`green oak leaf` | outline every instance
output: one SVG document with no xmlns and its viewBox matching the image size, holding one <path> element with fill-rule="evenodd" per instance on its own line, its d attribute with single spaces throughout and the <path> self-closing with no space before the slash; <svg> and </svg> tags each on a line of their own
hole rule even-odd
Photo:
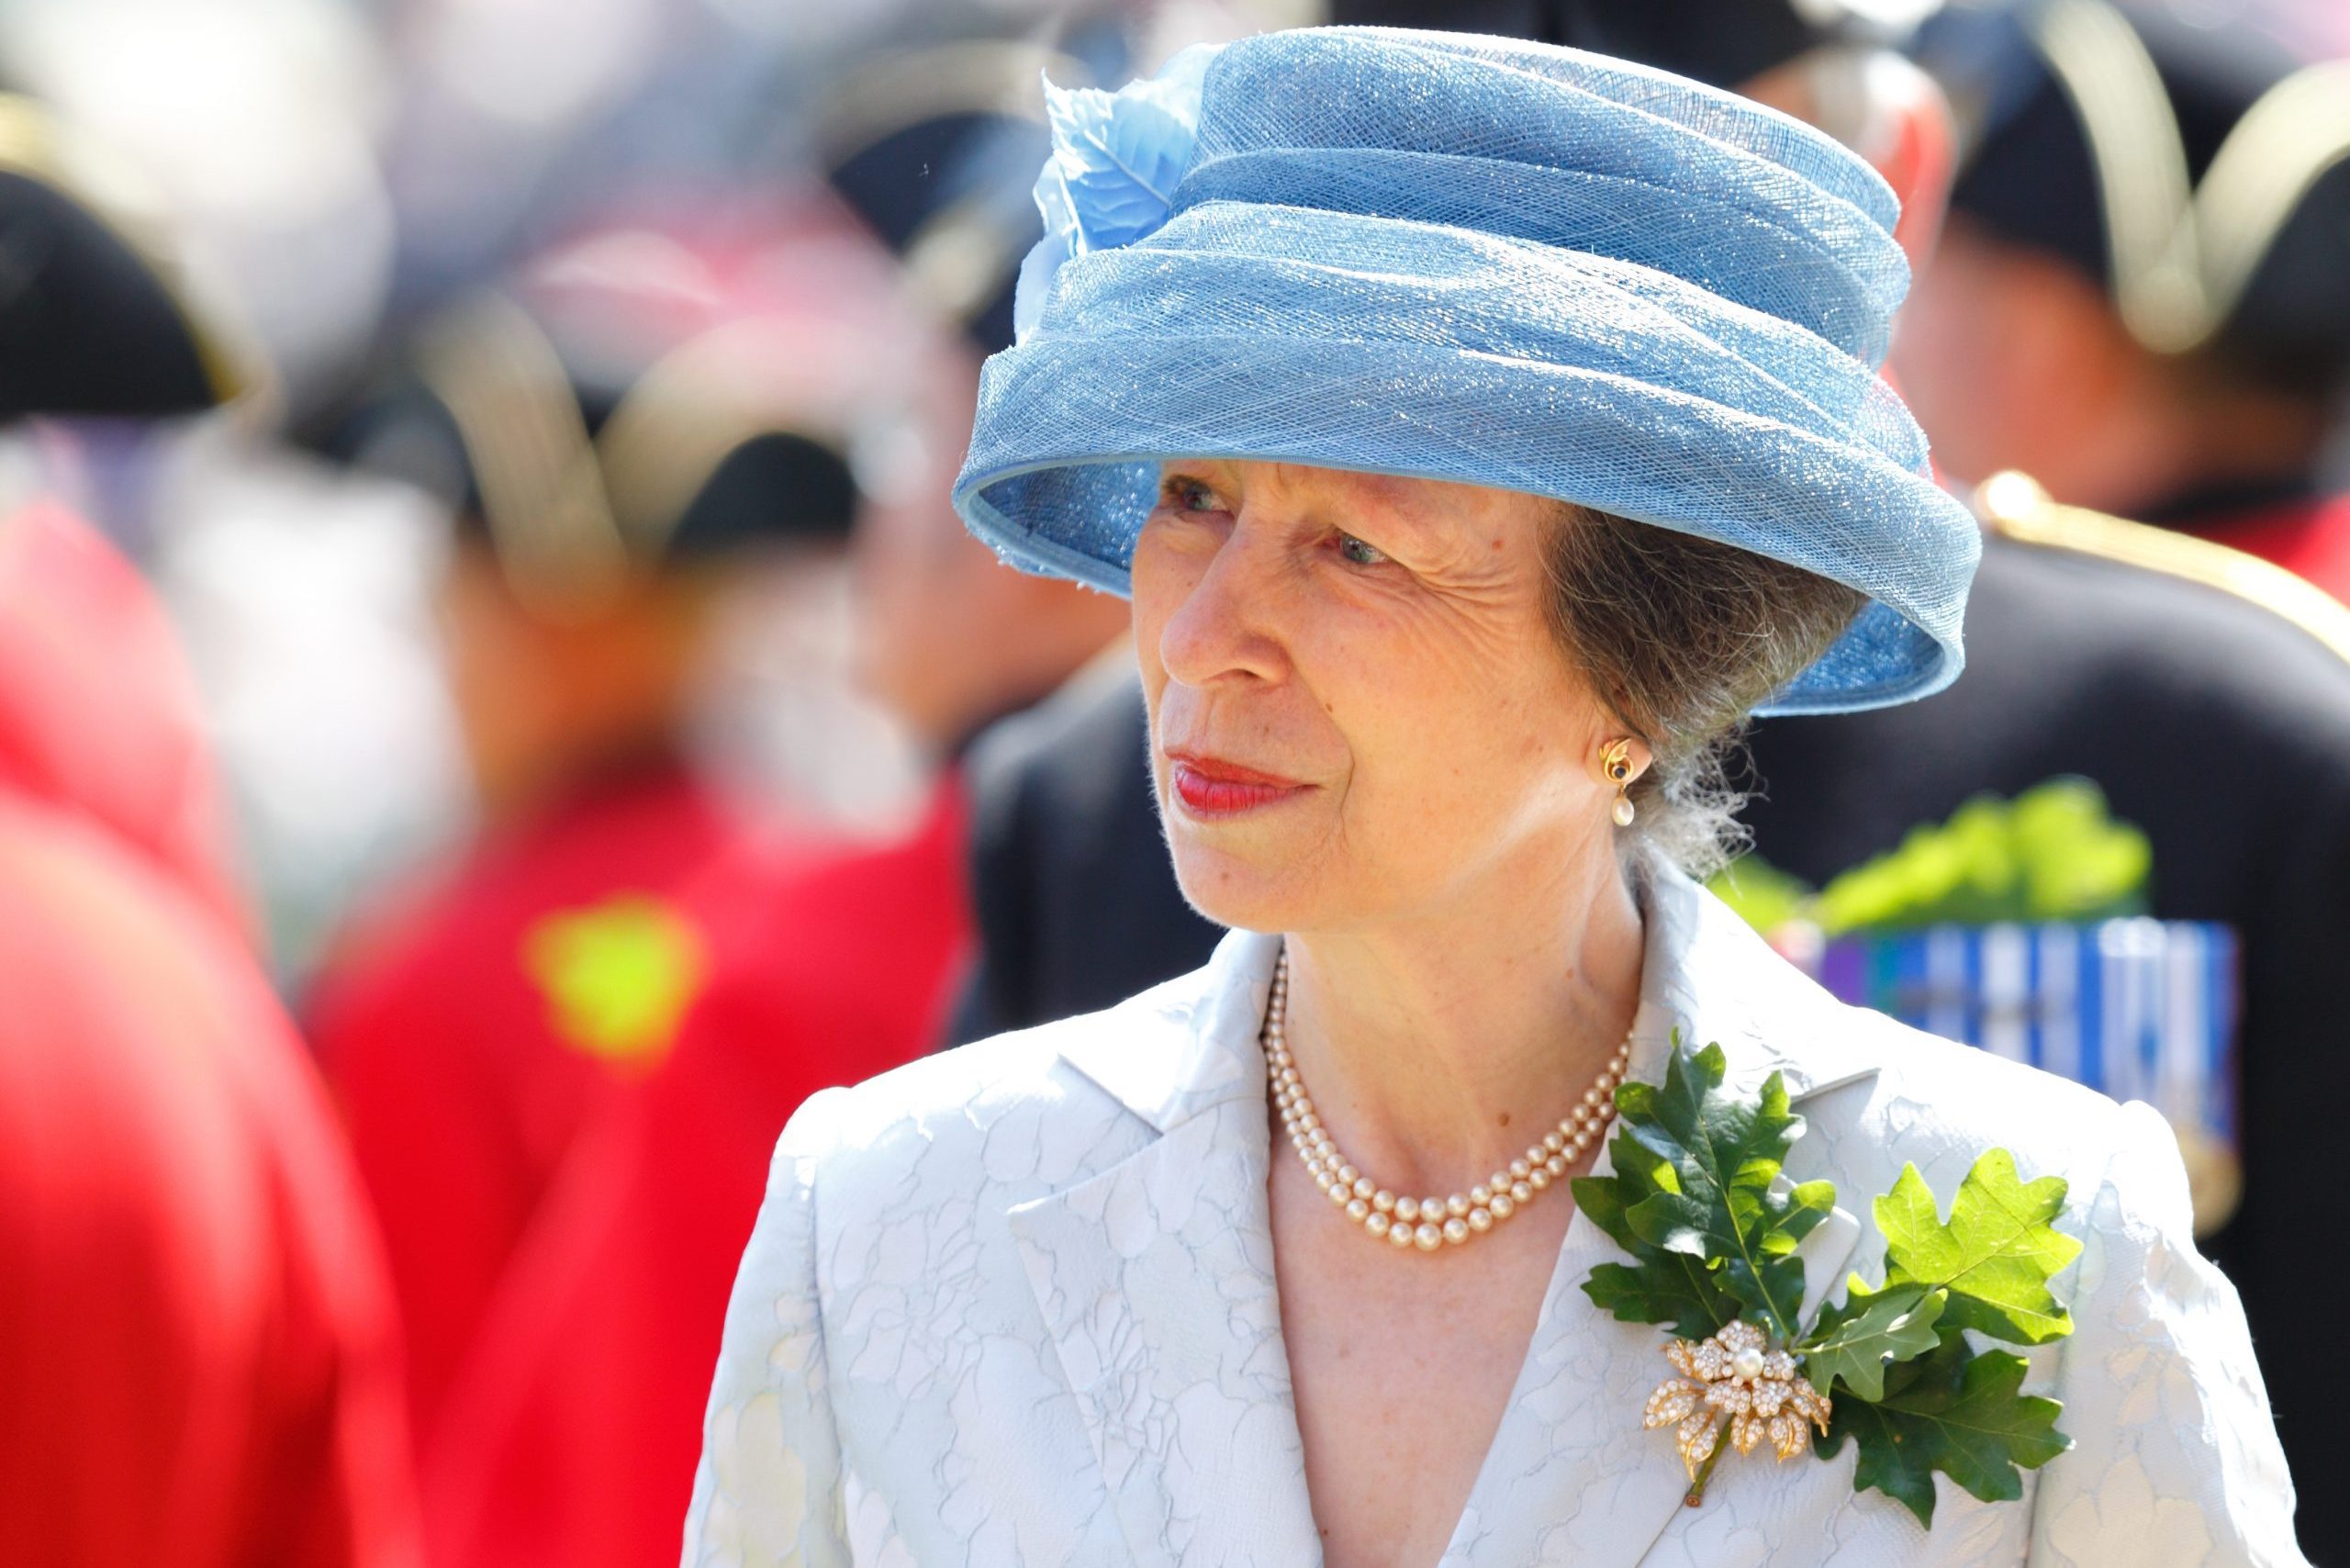
<svg viewBox="0 0 2350 1568">
<path fill-rule="evenodd" d="M 2020 1468 L 2037 1468 L 2071 1448 L 2071 1439 L 2053 1427 L 2061 1406 L 2053 1400 L 2020 1394 L 2028 1362 L 2007 1351 L 1975 1352 L 1957 1335 L 1934 1351 L 1897 1369 L 1880 1403 L 1850 1397 L 1835 1400 L 1830 1428 L 1815 1448 L 1822 1459 L 1834 1457 L 1848 1437 L 1857 1444 L 1856 1489 L 1878 1488 L 1902 1504 L 1930 1529 L 1935 1504 L 1933 1472 L 1941 1471 L 1975 1497 L 1986 1502 L 2011 1501 L 2021 1497 Z"/>
<path fill-rule="evenodd" d="M 2021 1182 L 2009 1152 L 1995 1148 L 1979 1157 L 1956 1193 L 1947 1225 L 1942 1220 L 1934 1195 L 1914 1165 L 1906 1165 L 1893 1190 L 1874 1202 L 1874 1221 L 1888 1243 L 1886 1290 L 1910 1284 L 1950 1293 L 1939 1327 L 1945 1332 L 1966 1327 L 2010 1343 L 2034 1347 L 2071 1333 L 2071 1319 L 2048 1289 L 2048 1281 L 2078 1256 L 2082 1243 L 2052 1226 L 2067 1196 L 2067 1182 L 2054 1176 Z"/>
<path fill-rule="evenodd" d="M 1937 1348 L 1941 1338 L 1934 1327 L 1947 1305 L 1947 1293 L 1909 1285 L 1870 1294 L 1856 1275 L 1849 1281 L 1846 1302 L 1825 1306 L 1811 1334 L 1796 1350 L 1805 1359 L 1806 1374 L 1822 1393 L 1831 1393 L 1831 1380 L 1840 1380 L 1855 1396 L 1873 1403 L 1884 1398 L 1886 1365 L 1911 1361 Z"/>
<path fill-rule="evenodd" d="M 1683 1191 L 1679 1175 L 1670 1161 L 1662 1155 L 1628 1137 L 1620 1127 L 1611 1145 L 1611 1160 L 1623 1182 L 1624 1205 L 1627 1210 L 1643 1198 L 1662 1193 L 1678 1193 Z M 1618 1091 L 1619 1096 L 1627 1090 L 1648 1090 L 1649 1085 L 1634 1084 Z"/>
<path fill-rule="evenodd" d="M 1617 1099 L 1624 1127 L 1617 1146 L 1629 1140 L 1634 1159 L 1645 1151 L 1673 1174 L 1670 1182 L 1652 1173 L 1646 1182 L 1656 1190 L 1627 1204 L 1623 1221 L 1636 1239 L 1664 1252 L 1718 1261 L 1721 1284 L 1782 1340 L 1795 1338 L 1806 1281 L 1795 1247 L 1833 1207 L 1833 1184 L 1818 1181 L 1774 1191 L 1786 1152 L 1804 1129 L 1803 1118 L 1792 1113 L 1783 1078 L 1774 1072 L 1751 1100 L 1723 1092 L 1727 1058 L 1718 1044 L 1696 1053 L 1677 1047 L 1670 1058 L 1664 1085 Z"/>
<path fill-rule="evenodd" d="M 1606 1263 L 1595 1266 L 1584 1282 L 1584 1291 L 1596 1305 L 1620 1321 L 1662 1325 L 1680 1338 L 1701 1339 L 1714 1335 L 1740 1316 L 1740 1305 L 1725 1292 L 1701 1260 L 1676 1254 L 1644 1259 L 1637 1264 Z"/>
<path fill-rule="evenodd" d="M 1705 1338 L 1742 1314 L 1742 1304 L 1725 1288 L 1721 1271 L 1701 1257 L 1666 1250 L 1643 1239 L 1629 1224 L 1630 1210 L 1657 1196 L 1682 1193 L 1681 1175 L 1669 1159 L 1620 1127 L 1611 1145 L 1612 1175 L 1581 1177 L 1572 1183 L 1577 1208 L 1629 1255 L 1631 1262 L 1602 1264 L 1594 1269 L 1582 1286 L 1595 1305 L 1621 1321 L 1665 1325 L 1676 1336 L 1692 1339 Z M 1618 1110 L 1628 1104 L 1648 1112 L 1656 1092 L 1652 1085 L 1630 1083 L 1617 1090 Z"/>
<path fill-rule="evenodd" d="M 1664 1325 L 1678 1337 L 1695 1339 L 1709 1336 L 1740 1315 L 1741 1305 L 1722 1287 L 1718 1272 L 1698 1258 L 1666 1251 L 1645 1243 L 1631 1231 L 1626 1217 L 1628 1204 L 1658 1193 L 1652 1176 L 1669 1182 L 1675 1179 L 1669 1166 L 1645 1172 L 1637 1168 L 1610 1176 L 1577 1178 L 1572 1186 L 1578 1209 L 1628 1253 L 1635 1261 L 1597 1265 L 1583 1285 L 1595 1304 L 1621 1321 Z"/>
<path fill-rule="evenodd" d="M 1569 1185 L 1577 1209 L 1627 1252 L 1638 1255 L 1642 1251 L 1641 1242 L 1630 1230 L 1627 1217 L 1628 1204 L 1657 1190 L 1652 1186 L 1645 1186 L 1638 1175 L 1619 1170 L 1614 1176 L 1588 1176 L 1574 1179 Z"/>
</svg>

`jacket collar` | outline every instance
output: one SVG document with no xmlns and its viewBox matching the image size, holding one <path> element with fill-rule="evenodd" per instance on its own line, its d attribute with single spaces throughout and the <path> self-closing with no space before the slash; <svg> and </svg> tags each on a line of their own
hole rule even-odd
<svg viewBox="0 0 2350 1568">
<path fill-rule="evenodd" d="M 1270 1153 L 1259 1033 L 1278 939 L 1236 932 L 1202 972 L 1157 989 L 1072 1031 L 1064 1058 L 1161 1136 L 1087 1181 L 1013 1210 L 1009 1221 L 1040 1311 L 1077 1402 L 1136 1562 L 1319 1562 L 1273 1274 L 1266 1187 Z M 1605 1317 L 1579 1288 L 1592 1266 L 1616 1259 L 1613 1243 L 1579 1214 L 1571 1226 L 1517 1383 L 1444 1562 L 1447 1568 L 1506 1568 L 1558 1561 L 1590 1568 L 1632 1568 L 1679 1516 L 1685 1481 L 1671 1441 L 1639 1426 L 1644 1395 L 1665 1374 L 1662 1331 Z M 1778 1070 L 1797 1099 L 1854 1081 L 1874 1070 L 1835 1003 L 1785 964 L 1713 897 L 1673 871 L 1646 878 L 1643 996 L 1634 1027 L 1633 1077 L 1657 1080 L 1672 1037 L 1723 1045 L 1733 1082 L 1750 1089 Z M 1803 1246 L 1812 1305 L 1836 1283 L 1862 1227 L 1841 1209 Z"/>
<path fill-rule="evenodd" d="M 1643 872 L 1640 891 L 1646 924 L 1641 1001 L 1633 1029 L 1632 1079 L 1661 1082 L 1673 1032 L 1693 1046 L 1723 1045 L 1730 1083 L 1751 1091 L 1776 1070 L 1797 1100 L 1873 1073 L 1873 1062 L 1835 1022 L 1841 1006 L 1785 961 L 1726 905 L 1676 870 L 1658 866 Z M 1281 938 L 1237 930 L 1221 941 L 1204 969 L 1146 991 L 1105 1015 L 1102 1028 L 1078 1031 L 1062 1050 L 1068 1062 L 1162 1134 L 1205 1110 L 1237 1100 L 1263 1100 L 1265 1075 L 1258 1037 Z"/>
<path fill-rule="evenodd" d="M 1281 942 L 1280 937 L 1236 930 L 1221 940 L 1204 969 L 1139 994 L 1101 1017 L 1102 1027 L 1079 1030 L 1062 1047 L 1065 1059 L 1158 1132 L 1165 1133 L 1214 1106 L 1240 1100 L 1263 1103 L 1266 1073 L 1258 1038 Z"/>
<path fill-rule="evenodd" d="M 1751 1092 L 1774 1071 L 1782 1074 L 1791 1098 L 1803 1099 L 1874 1074 L 1876 1061 L 1841 1018 L 1846 1009 L 1782 958 L 1718 899 L 1674 869 L 1656 867 L 1644 877 L 1642 894 L 1647 923 L 1641 1002 L 1634 1025 L 1629 1078 L 1661 1083 L 1673 1033 L 1694 1047 L 1718 1042 L 1726 1052 L 1728 1085 Z"/>
</svg>

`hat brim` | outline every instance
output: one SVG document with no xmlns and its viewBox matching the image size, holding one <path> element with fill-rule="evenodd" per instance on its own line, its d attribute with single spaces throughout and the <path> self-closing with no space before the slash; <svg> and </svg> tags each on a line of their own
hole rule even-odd
<svg viewBox="0 0 2350 1568">
<path fill-rule="evenodd" d="M 1830 651 L 1760 711 L 1768 713 L 1838 712 L 1894 704 L 1941 690 L 1961 672 L 1963 606 L 1857 580 L 1852 563 L 1896 555 L 1923 582 L 1965 581 L 1980 552 L 1979 531 L 1964 507 L 1928 478 L 1866 453 L 1746 416 L 1692 397 L 1603 373 L 1427 346 L 1181 336 L 1043 340 L 995 356 L 984 374 L 980 420 L 954 500 L 969 528 L 1015 566 L 1127 595 L 1135 541 L 1156 499 L 1158 464 L 1183 457 L 1252 458 L 1482 485 L 1541 495 L 1751 550 L 1857 588 L 1871 603 Z M 1201 397 L 1203 367 L 1211 367 L 1221 395 Z M 986 419 L 990 408 L 1018 408 L 1016 422 Z"/>
</svg>

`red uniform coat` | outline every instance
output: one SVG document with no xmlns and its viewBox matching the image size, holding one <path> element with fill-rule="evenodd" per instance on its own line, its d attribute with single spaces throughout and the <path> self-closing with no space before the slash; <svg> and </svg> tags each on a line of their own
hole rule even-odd
<svg viewBox="0 0 2350 1568">
<path fill-rule="evenodd" d="M 94 818 L 241 929 L 246 916 L 231 868 L 225 801 L 205 734 L 196 691 L 166 611 L 138 571 L 95 529 L 53 500 L 41 499 L 0 522 L 0 781 L 60 808 Z"/>
<path fill-rule="evenodd" d="M 163 618 L 128 564 L 69 515 L 52 510 L 0 522 L 0 1562 L 76 1568 L 410 1568 L 419 1554 L 393 1316 L 375 1238 L 315 1072 L 239 932 L 223 916 L 226 883 L 207 821 L 210 778 Z"/>
<path fill-rule="evenodd" d="M 2288 568 L 2345 602 L 2350 602 L 2350 495 L 2299 501 L 2243 515 L 2220 524 L 2197 526 L 2195 531 L 2221 543 Z"/>
<path fill-rule="evenodd" d="M 424 1481 L 436 1568 L 667 1568 L 677 1561 L 727 1299 L 760 1203 L 776 1137 L 799 1102 L 820 1088 L 858 1081 L 912 1058 L 934 1042 L 969 941 L 960 790 L 948 790 L 915 837 L 890 850 L 847 852 L 817 868 L 741 867 L 710 889 L 724 933 L 712 981 L 666 1065 L 580 1143 L 483 1329 L 483 1351 L 452 1404 Z"/>
<path fill-rule="evenodd" d="M 681 1013 L 704 981 L 710 955 L 702 918 L 686 911 L 687 890 L 743 839 L 744 830 L 679 767 L 660 764 L 602 780 L 533 820 L 485 838 L 437 883 L 364 922 L 315 989 L 310 1025 L 382 1226 L 408 1337 L 411 1414 L 420 1454 L 438 1446 L 443 1405 L 471 1357 L 479 1324 L 578 1132 L 670 1048 Z"/>
</svg>

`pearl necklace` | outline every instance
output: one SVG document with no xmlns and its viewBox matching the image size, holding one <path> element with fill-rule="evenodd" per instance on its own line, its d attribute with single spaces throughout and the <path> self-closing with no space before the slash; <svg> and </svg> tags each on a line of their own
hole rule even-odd
<svg viewBox="0 0 2350 1568">
<path fill-rule="evenodd" d="M 1612 1090 L 1623 1080 L 1630 1047 L 1627 1040 L 1558 1126 L 1487 1182 L 1449 1197 L 1403 1198 L 1378 1185 L 1345 1158 L 1323 1126 L 1284 1041 L 1289 962 L 1286 947 L 1278 958 L 1259 1042 L 1266 1056 L 1272 1097 L 1292 1142 L 1319 1189 L 1353 1221 L 1394 1247 L 1432 1252 L 1489 1232 L 1556 1181 L 1594 1145 L 1602 1141 L 1612 1113 Z"/>
</svg>

